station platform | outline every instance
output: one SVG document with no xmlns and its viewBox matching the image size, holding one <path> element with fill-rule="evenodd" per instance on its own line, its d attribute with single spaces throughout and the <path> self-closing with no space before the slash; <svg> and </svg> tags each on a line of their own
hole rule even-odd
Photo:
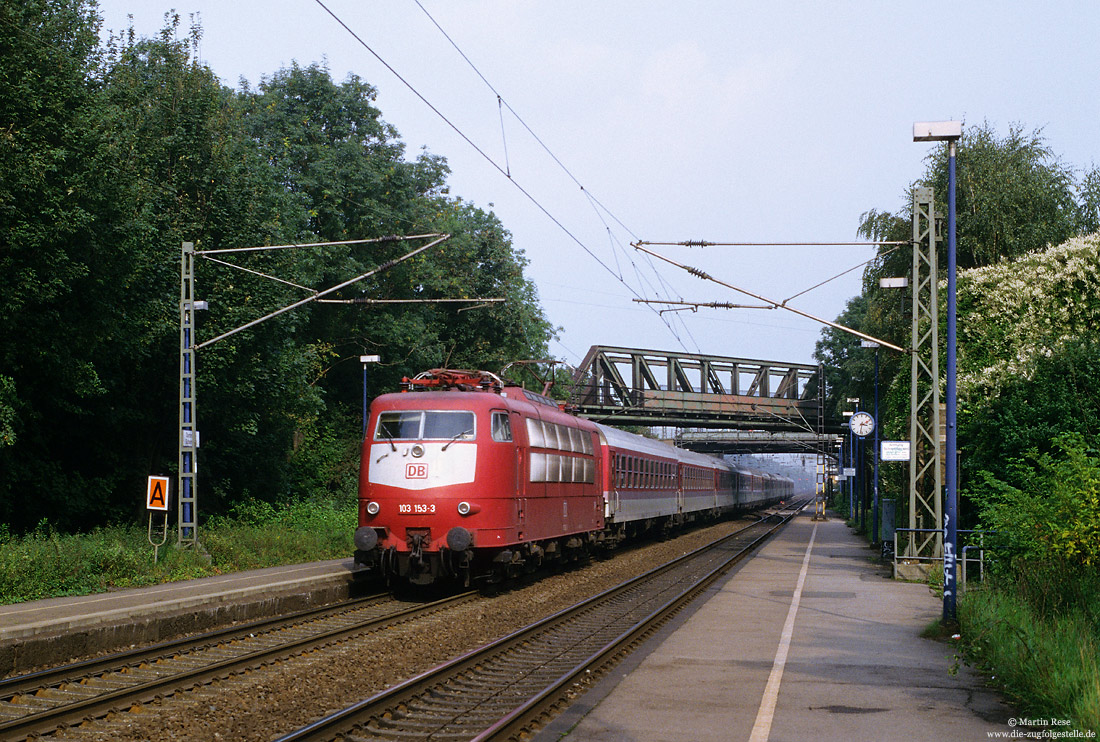
<svg viewBox="0 0 1100 742">
<path fill-rule="evenodd" d="M 120 650 L 136 644 L 154 643 L 194 632 L 207 631 L 235 623 L 346 600 L 352 588 L 353 564 L 351 558 L 256 570 L 84 596 L 57 598 L 0 606 L 0 677 L 24 673 L 37 667 L 68 662 L 73 658 Z"/>
<path fill-rule="evenodd" d="M 754 742 L 937 740 L 987 740 L 994 732 L 1011 733 L 1008 720 L 1016 715 L 982 679 L 956 660 L 951 644 L 920 637 L 922 632 L 942 615 L 942 602 L 923 584 L 893 582 L 887 568 L 872 563 L 870 550 L 839 517 L 817 522 L 806 511 L 713 587 L 696 609 L 682 614 L 539 733 L 535 742 L 669 742 L 673 740 L 748 740 Z"/>
</svg>

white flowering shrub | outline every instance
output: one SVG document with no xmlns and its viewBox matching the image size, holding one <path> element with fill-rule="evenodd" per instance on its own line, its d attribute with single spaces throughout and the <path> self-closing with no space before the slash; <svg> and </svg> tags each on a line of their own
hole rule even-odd
<svg viewBox="0 0 1100 742">
<path fill-rule="evenodd" d="M 958 391 L 960 400 L 976 402 L 996 395 L 1006 383 L 1031 379 L 1041 358 L 1050 356 L 1069 341 L 1098 336 L 1100 325 L 1100 234 L 1095 234 L 1013 260 L 961 272 L 958 279 Z"/>
</svg>

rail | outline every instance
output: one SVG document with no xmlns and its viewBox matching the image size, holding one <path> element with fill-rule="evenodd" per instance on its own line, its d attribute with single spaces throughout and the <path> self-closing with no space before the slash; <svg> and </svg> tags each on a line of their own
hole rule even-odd
<svg viewBox="0 0 1100 742">
<path fill-rule="evenodd" d="M 467 591 L 430 603 L 409 605 L 385 596 L 372 596 L 341 605 L 318 608 L 131 651 L 4 680 L 0 685 L 0 739 L 20 739 L 49 734 L 58 728 L 107 715 L 114 709 L 142 705 L 181 688 L 193 687 L 259 665 L 274 658 L 291 655 L 427 614 L 476 597 L 477 591 Z"/>
<path fill-rule="evenodd" d="M 597 677 L 713 581 L 806 505 L 805 501 L 764 519 L 719 541 L 476 650 L 372 696 L 280 738 L 277 742 L 314 742 L 337 739 L 470 739 L 479 741 L 528 739 L 532 729 L 569 702 L 569 688 Z"/>
</svg>

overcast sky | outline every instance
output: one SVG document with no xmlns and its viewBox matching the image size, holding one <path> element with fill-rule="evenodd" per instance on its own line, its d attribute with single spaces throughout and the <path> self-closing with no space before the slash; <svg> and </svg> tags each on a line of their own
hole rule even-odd
<svg viewBox="0 0 1100 742">
<path fill-rule="evenodd" d="M 561 333 L 550 349 L 555 356 L 577 364 L 592 344 L 613 345 L 809 363 L 821 325 L 781 310 L 704 309 L 660 315 L 634 298 L 753 304 L 757 301 L 635 252 L 630 242 L 837 242 L 854 240 L 861 215 L 869 209 L 901 211 L 906 187 L 923 173 L 932 144 L 911 141 L 914 121 L 959 119 L 970 125 L 989 121 L 1002 137 L 1013 123 L 1041 131 L 1062 161 L 1081 170 L 1099 162 L 1100 97 L 1094 92 L 1100 69 L 1100 2 L 846 2 L 626 1 L 434 0 L 411 0 L 323 0 L 372 51 L 373 55 L 313 0 L 99 0 L 106 28 L 117 32 L 133 24 L 139 35 L 153 36 L 174 8 L 187 31 L 193 13 L 204 28 L 200 56 L 228 86 L 259 79 L 292 64 L 325 63 L 338 83 L 352 72 L 378 88 L 377 106 L 400 133 L 410 158 L 424 148 L 449 160 L 451 193 L 497 214 L 526 257 L 545 312 Z M 781 301 L 872 257 L 870 247 L 659 247 L 651 249 L 764 297 Z M 859 291 L 860 269 L 792 301 L 791 305 L 831 321 Z M 420 99 L 418 92 L 493 161 L 478 153 Z M 493 89 L 465 62 L 424 9 L 474 64 Z M 561 165 L 527 134 L 526 123 Z M 523 119 L 502 112 L 496 94 Z"/>
</svg>

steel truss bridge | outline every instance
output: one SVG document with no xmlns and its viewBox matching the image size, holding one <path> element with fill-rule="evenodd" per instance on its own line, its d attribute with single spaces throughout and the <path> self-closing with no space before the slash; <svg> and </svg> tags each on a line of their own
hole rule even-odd
<svg viewBox="0 0 1100 742">
<path fill-rule="evenodd" d="M 805 453 L 810 450 L 831 456 L 840 424 L 825 421 L 823 367 L 813 365 L 594 345 L 574 373 L 574 386 L 569 402 L 578 413 L 596 421 L 616 425 L 669 426 L 705 431 L 681 431 L 675 441 L 683 447 L 714 453 Z"/>
</svg>

